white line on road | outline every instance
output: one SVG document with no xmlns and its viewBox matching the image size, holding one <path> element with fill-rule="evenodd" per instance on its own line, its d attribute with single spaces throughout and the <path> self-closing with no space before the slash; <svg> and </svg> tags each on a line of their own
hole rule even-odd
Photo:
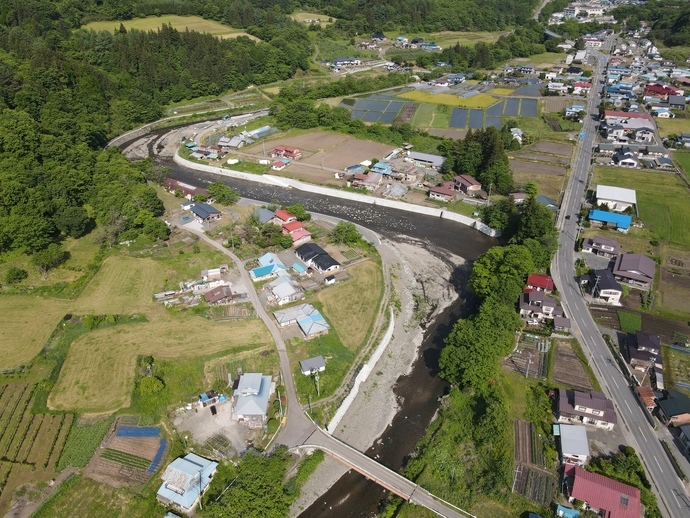
<svg viewBox="0 0 690 518">
<path fill-rule="evenodd" d="M 647 442 L 647 439 L 644 433 L 638 425 L 638 428 L 640 431 L 641 436 L 644 438 L 645 442 Z M 626 404 L 627 406 L 627 401 Z"/>
<path fill-rule="evenodd" d="M 617 388 L 619 388 L 619 386 L 616 381 L 615 377 L 612 377 L 611 380 L 613 381 Z"/>
<path fill-rule="evenodd" d="M 655 456 L 654 458 L 656 462 L 659 467 L 659 469 L 662 469 L 658 460 Z"/>
<path fill-rule="evenodd" d="M 632 412 L 632 411 L 627 401 L 628 400 L 624 400 L 625 403 L 627 408 L 628 408 L 629 412 L 633 413 Z"/>
<path fill-rule="evenodd" d="M 680 501 L 679 501 L 675 491 L 672 491 L 672 493 L 679 507 L 682 507 Z"/>
</svg>

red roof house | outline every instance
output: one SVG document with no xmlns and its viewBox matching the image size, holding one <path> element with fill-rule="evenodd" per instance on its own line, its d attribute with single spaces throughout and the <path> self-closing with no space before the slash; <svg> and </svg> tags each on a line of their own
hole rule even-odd
<svg viewBox="0 0 690 518">
<path fill-rule="evenodd" d="M 275 147 L 273 151 L 273 155 L 287 158 L 296 159 L 300 158 L 302 155 L 301 151 L 297 148 L 289 146 L 280 145 Z"/>
<path fill-rule="evenodd" d="M 275 214 L 275 218 L 281 221 L 281 225 L 295 221 L 296 221 L 297 217 L 292 214 L 287 211 L 288 210 L 280 209 L 282 210 L 278 210 Z"/>
<path fill-rule="evenodd" d="M 285 168 L 287 164 L 285 162 L 279 161 L 277 161 L 271 164 L 271 169 L 279 171 Z"/>
<path fill-rule="evenodd" d="M 641 505 L 640 500 L 640 490 L 631 486 L 613 480 L 605 476 L 589 472 L 575 465 L 568 473 L 571 482 L 568 486 L 570 498 L 582 501 L 592 509 L 601 511 L 604 518 L 640 518 Z"/>
<path fill-rule="evenodd" d="M 292 233 L 291 234 L 292 239 L 293 243 L 293 246 L 297 246 L 302 244 L 311 240 L 311 233 L 303 228 Z"/>
<path fill-rule="evenodd" d="M 618 111 L 604 110 L 604 119 L 614 118 L 627 119 L 636 118 L 640 118 L 644 119 L 651 120 L 651 116 L 647 113 L 630 112 Z"/>
<path fill-rule="evenodd" d="M 478 193 L 481 189 L 482 185 L 474 177 L 467 175 L 459 175 L 454 177 L 454 183 L 455 187 L 459 189 L 468 194 L 474 194 Z"/>
<path fill-rule="evenodd" d="M 527 279 L 527 287 L 539 291 L 546 291 L 548 292 L 554 290 L 554 284 L 553 280 L 550 276 L 543 274 L 530 274 Z"/>
<path fill-rule="evenodd" d="M 283 229 L 283 234 L 292 234 L 297 231 L 302 230 L 303 230 L 303 224 L 300 222 L 295 220 L 287 223 L 284 223 L 282 227 Z"/>
</svg>

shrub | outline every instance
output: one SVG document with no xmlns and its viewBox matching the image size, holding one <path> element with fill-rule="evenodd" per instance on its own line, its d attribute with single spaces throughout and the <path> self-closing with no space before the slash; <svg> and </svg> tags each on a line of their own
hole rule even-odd
<svg viewBox="0 0 690 518">
<path fill-rule="evenodd" d="M 10 267 L 7 271 L 5 275 L 5 282 L 8 284 L 14 284 L 20 282 L 28 277 L 28 273 L 23 269 L 16 267 Z"/>
</svg>

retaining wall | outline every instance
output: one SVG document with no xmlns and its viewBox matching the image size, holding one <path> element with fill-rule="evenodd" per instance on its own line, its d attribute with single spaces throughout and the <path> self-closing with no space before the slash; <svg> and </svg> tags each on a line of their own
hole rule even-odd
<svg viewBox="0 0 690 518">
<path fill-rule="evenodd" d="M 307 183 L 292 179 L 274 176 L 269 174 L 259 175 L 201 164 L 184 159 L 176 153 L 174 157 L 175 162 L 185 167 L 197 170 L 259 183 L 289 188 L 293 188 L 303 191 L 344 199 L 432 216 L 450 220 L 472 227 L 487 235 L 494 237 L 499 237 L 501 232 L 490 227 L 481 222 L 460 214 L 441 209 L 417 205 L 400 201 L 374 197 L 369 195 L 324 187 Z"/>
</svg>

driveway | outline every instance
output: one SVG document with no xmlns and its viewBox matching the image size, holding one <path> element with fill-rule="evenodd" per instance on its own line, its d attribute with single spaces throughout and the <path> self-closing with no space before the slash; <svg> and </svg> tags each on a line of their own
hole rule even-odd
<svg viewBox="0 0 690 518">
<path fill-rule="evenodd" d="M 232 403 L 229 401 L 216 404 L 217 415 L 213 416 L 209 407 L 204 408 L 197 405 L 192 409 L 173 419 L 173 424 L 179 432 L 190 432 L 195 442 L 202 444 L 215 435 L 222 435 L 227 438 L 238 453 L 244 452 L 247 447 L 247 436 L 248 428 L 232 419 Z"/>
</svg>

